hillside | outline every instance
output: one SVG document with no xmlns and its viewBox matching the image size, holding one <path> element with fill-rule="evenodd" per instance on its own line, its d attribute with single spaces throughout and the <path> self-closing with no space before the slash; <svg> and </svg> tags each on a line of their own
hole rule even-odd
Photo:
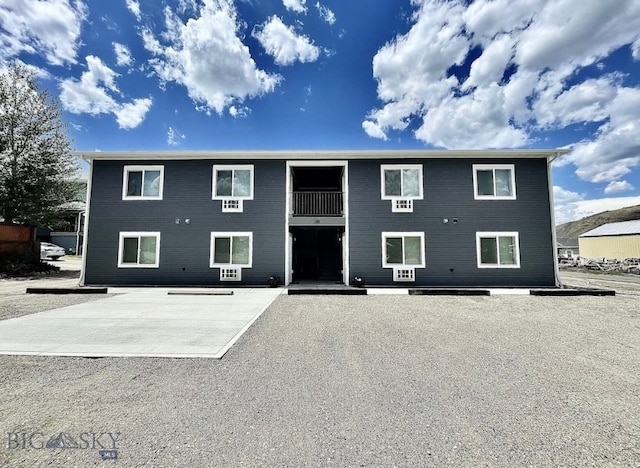
<svg viewBox="0 0 640 468">
<path fill-rule="evenodd" d="M 640 219 L 640 205 L 623 208 L 617 210 L 607 211 L 586 217 L 582 219 L 562 224 L 556 227 L 556 234 L 557 238 L 572 238 L 577 236 L 604 224 L 614 222 L 619 222 Z"/>
</svg>

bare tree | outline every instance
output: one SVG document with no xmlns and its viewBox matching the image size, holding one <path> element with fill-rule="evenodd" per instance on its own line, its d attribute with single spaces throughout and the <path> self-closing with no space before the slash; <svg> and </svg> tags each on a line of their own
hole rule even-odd
<svg viewBox="0 0 640 468">
<path fill-rule="evenodd" d="M 71 151 L 71 147 L 58 103 L 46 92 L 38 89 L 35 73 L 23 64 L 13 63 L 0 76 L 0 217 L 5 222 L 45 226 L 54 222 L 58 219 L 60 205 L 73 199 L 74 191 L 72 180 L 76 177 L 78 168 Z"/>
</svg>

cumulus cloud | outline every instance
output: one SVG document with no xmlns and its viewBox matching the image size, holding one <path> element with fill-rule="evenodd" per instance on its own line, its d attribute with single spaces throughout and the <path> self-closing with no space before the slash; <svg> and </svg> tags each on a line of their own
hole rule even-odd
<svg viewBox="0 0 640 468">
<path fill-rule="evenodd" d="M 136 0 L 126 0 L 126 5 L 128 9 L 135 17 L 138 22 L 141 21 L 141 14 L 140 5 L 138 1 Z"/>
<path fill-rule="evenodd" d="M 259 69 L 251 56 L 249 49 L 240 38 L 240 26 L 235 7 L 231 0 L 203 0 L 199 13 L 199 17 L 183 22 L 169 7 L 165 7 L 165 31 L 157 37 L 148 29 L 143 29 L 141 33 L 144 47 L 155 56 L 150 60 L 150 64 L 161 81 L 178 83 L 186 88 L 189 96 L 196 104 L 196 108 L 208 112 L 212 110 L 220 114 L 230 105 L 274 91 L 282 78 L 276 74 L 271 74 Z"/>
<path fill-rule="evenodd" d="M 624 192 L 631 191 L 635 189 L 635 187 L 627 181 L 623 180 L 618 181 L 614 181 L 610 182 L 604 190 L 604 194 L 614 194 Z"/>
<path fill-rule="evenodd" d="M 87 8 L 81 0 L 44 0 L 0 0 L 0 60 L 4 61 L 23 53 L 42 55 L 50 65 L 75 64 L 80 43 L 81 27 L 87 16 Z"/>
<path fill-rule="evenodd" d="M 332 26 L 336 21 L 336 17 L 333 11 L 328 8 L 329 7 L 324 6 L 318 2 L 314 5 L 317 10 L 320 18 Z"/>
<path fill-rule="evenodd" d="M 242 118 L 246 117 L 250 114 L 251 110 L 251 109 L 245 106 L 239 106 L 233 105 L 229 107 L 228 111 L 231 116 L 235 118 Z"/>
<path fill-rule="evenodd" d="M 306 0 L 282 0 L 283 4 L 287 10 L 296 12 L 297 13 L 306 13 L 307 9 L 305 5 L 306 4 Z"/>
<path fill-rule="evenodd" d="M 116 62 L 118 66 L 130 66 L 133 62 L 130 51 L 127 46 L 116 42 L 112 43 L 116 57 Z"/>
<path fill-rule="evenodd" d="M 409 31 L 396 37 L 378 50 L 373 60 L 373 73 L 381 106 L 370 111 L 365 117 L 362 130 L 374 138 L 388 137 L 390 132 L 407 130 L 410 124 L 416 138 L 428 145 L 455 148 L 521 147 L 533 143 L 537 131 L 562 129 L 572 125 L 595 124 L 593 136 L 575 145 L 563 164 L 574 164 L 579 178 L 594 182 L 615 182 L 640 164 L 640 119 L 638 89 L 627 84 L 627 77 L 617 72 L 604 72 L 601 61 L 614 51 L 626 45 L 636 61 L 640 56 L 640 1 L 622 1 L 613 8 L 605 2 L 595 2 L 586 9 L 580 0 L 483 0 L 467 1 L 411 0 L 414 8 Z M 581 77 L 579 72 L 590 66 L 599 76 Z"/>
<path fill-rule="evenodd" d="M 272 56 L 276 64 L 283 65 L 290 65 L 297 61 L 302 62 L 313 62 L 317 60 L 319 56 L 320 50 L 317 46 L 313 45 L 310 39 L 306 36 L 297 34 L 293 27 L 285 25 L 280 18 L 274 15 L 264 23 L 255 28 L 253 35 L 260 43 L 268 54 Z"/>
<path fill-rule="evenodd" d="M 612 197 L 596 199 L 581 199 L 563 204 L 555 203 L 555 218 L 556 224 L 560 224 L 581 219 L 588 216 L 606 211 L 609 211 L 632 206 L 640 205 L 640 196 L 632 196 L 628 197 Z"/>
<path fill-rule="evenodd" d="M 62 105 L 65 110 L 74 114 L 81 114 L 85 113 L 90 115 L 109 114 L 114 115 L 120 128 L 129 129 L 137 127 L 144 119 L 152 104 L 152 100 L 148 98 L 139 98 L 127 103 L 118 102 L 113 96 L 121 96 L 115 80 L 119 75 L 103 63 L 100 58 L 93 56 L 86 56 L 87 70 L 83 72 L 79 80 L 71 79 L 62 80 L 60 84 L 61 91 L 60 98 Z"/>
</svg>

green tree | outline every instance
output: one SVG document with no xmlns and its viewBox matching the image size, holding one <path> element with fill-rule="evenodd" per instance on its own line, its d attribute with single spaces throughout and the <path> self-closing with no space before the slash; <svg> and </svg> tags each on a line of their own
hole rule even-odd
<svg viewBox="0 0 640 468">
<path fill-rule="evenodd" d="M 13 63 L 0 76 L 0 217 L 5 222 L 42 226 L 54 223 L 59 219 L 58 206 L 73 199 L 75 188 L 72 180 L 77 176 L 78 166 L 71 152 L 71 146 L 61 114 L 58 102 L 46 92 L 38 89 L 35 73 L 23 64 Z"/>
</svg>

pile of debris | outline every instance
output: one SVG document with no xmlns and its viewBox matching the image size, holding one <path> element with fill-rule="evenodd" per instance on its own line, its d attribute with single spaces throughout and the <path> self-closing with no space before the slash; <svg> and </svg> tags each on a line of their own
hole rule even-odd
<svg viewBox="0 0 640 468">
<path fill-rule="evenodd" d="M 567 259 L 562 257 L 559 261 L 559 267 L 563 269 L 571 269 L 587 271 L 598 271 L 614 273 L 623 273 L 640 275 L 640 258 L 628 258 L 621 261 L 616 259 L 612 260 L 603 258 L 602 259 L 576 258 Z"/>
</svg>

